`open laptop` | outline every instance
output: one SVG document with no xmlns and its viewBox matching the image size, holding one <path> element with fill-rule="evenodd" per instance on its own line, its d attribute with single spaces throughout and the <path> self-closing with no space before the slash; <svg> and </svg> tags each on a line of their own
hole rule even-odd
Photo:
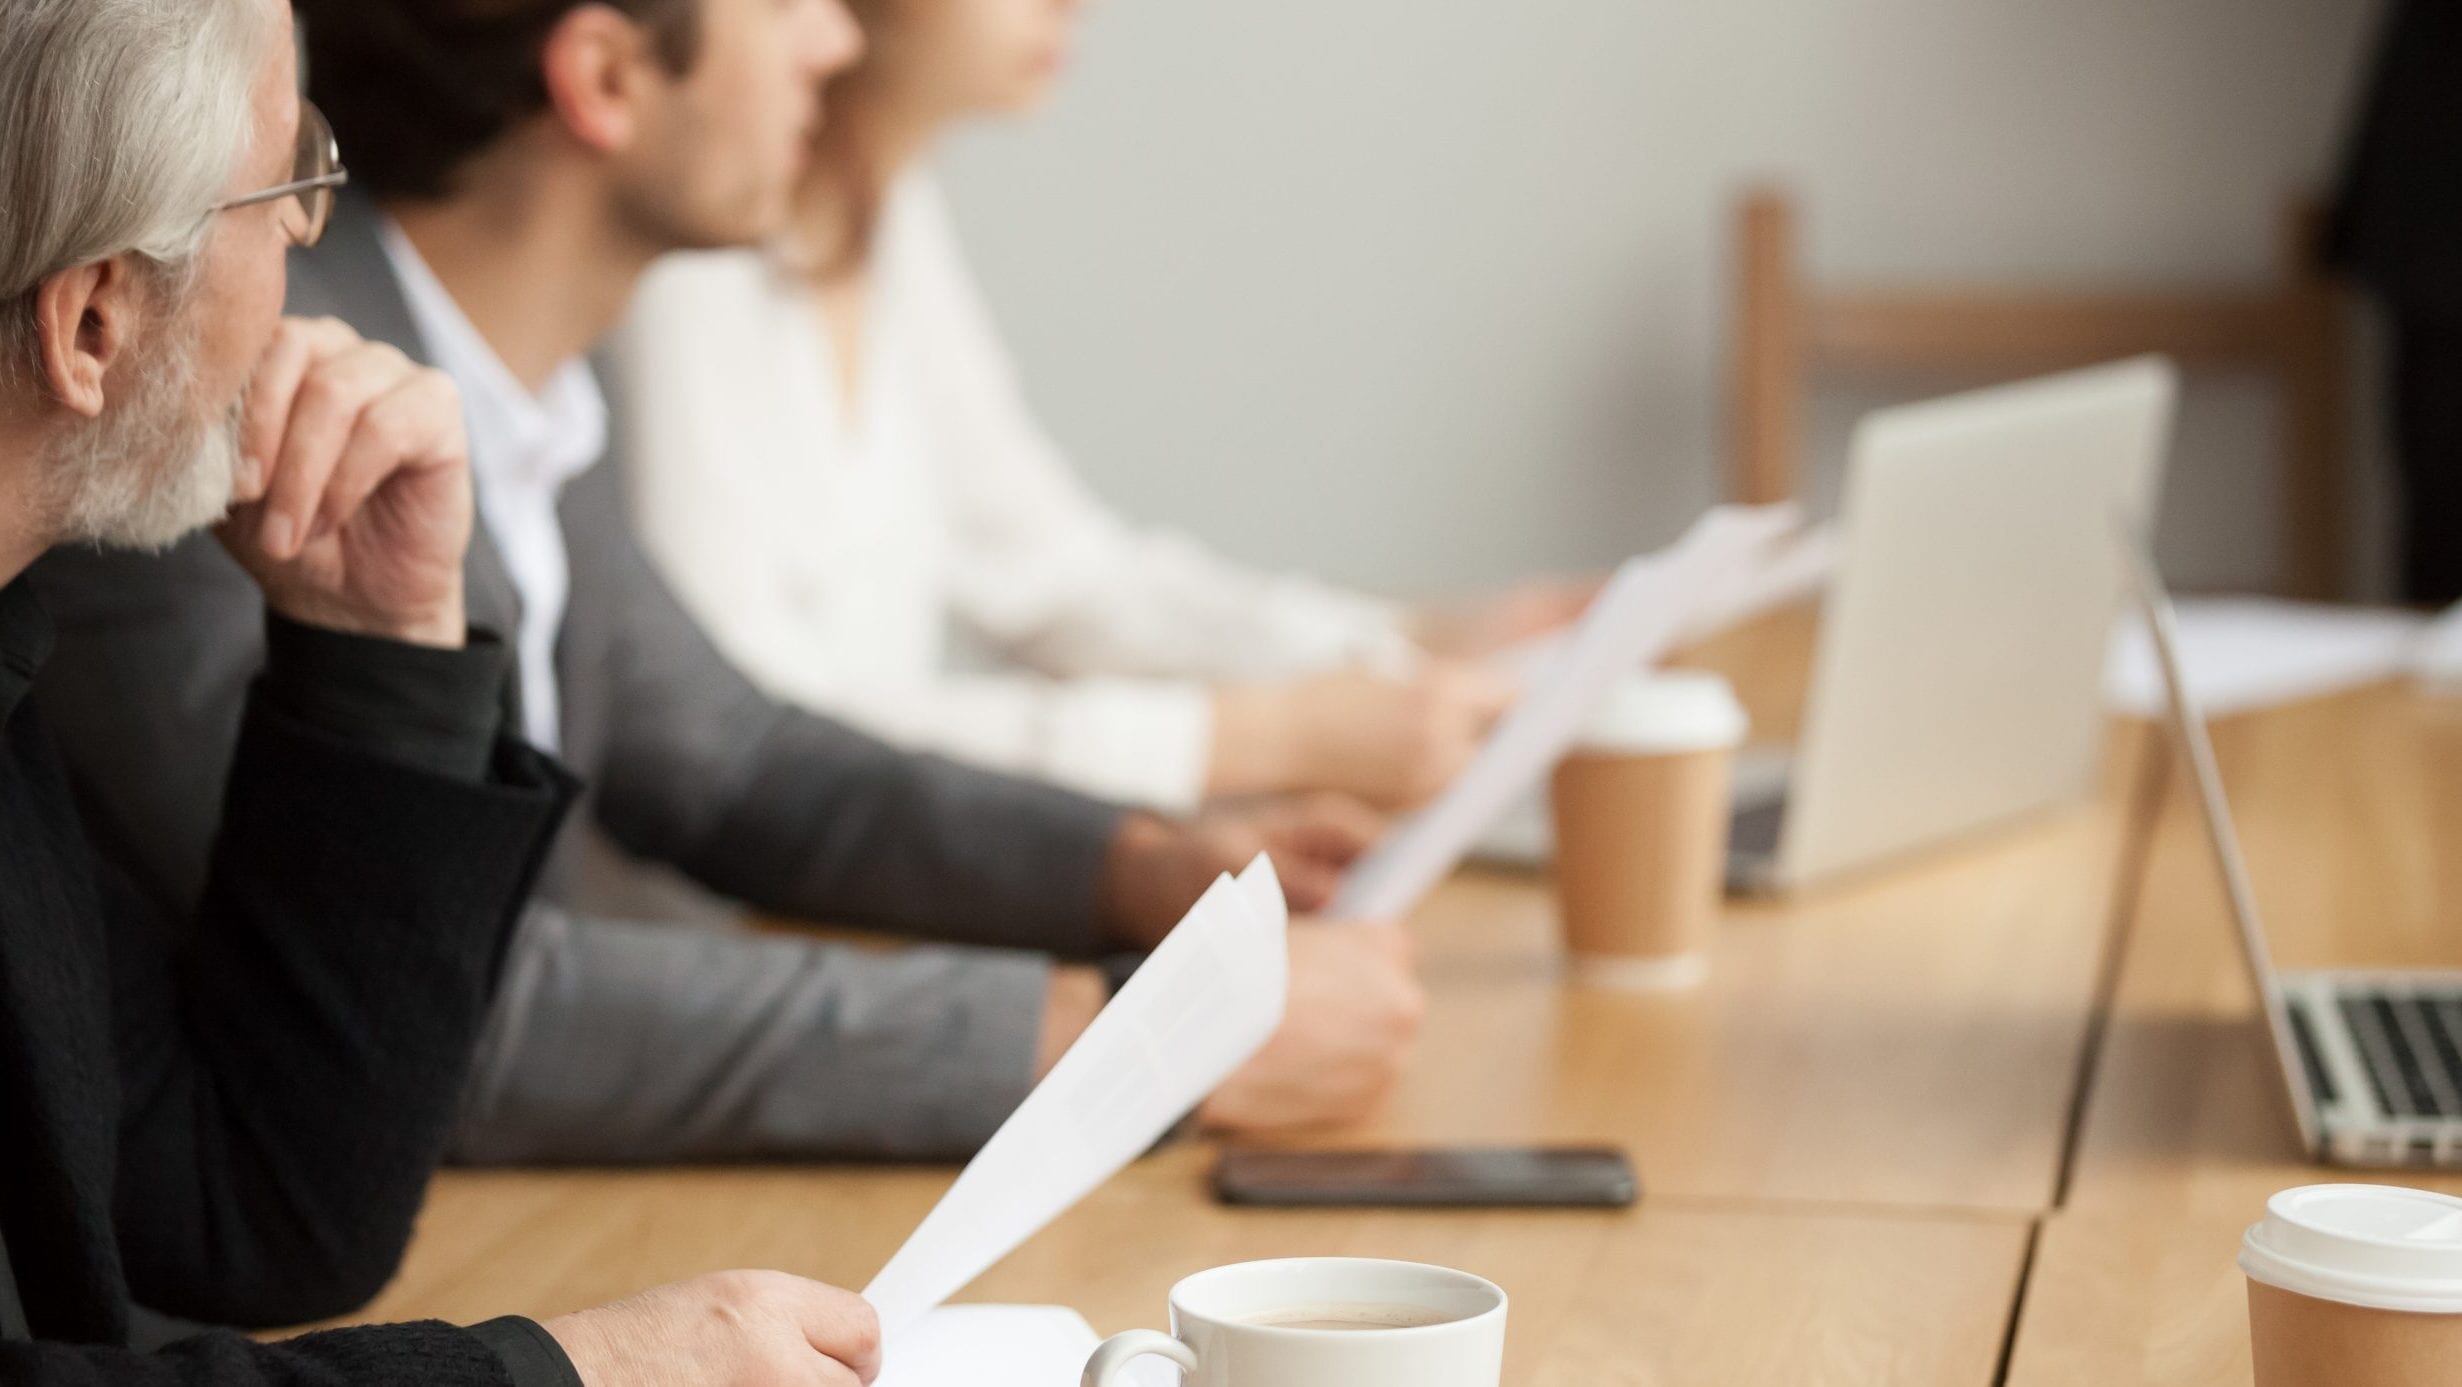
<svg viewBox="0 0 2462 1387">
<path fill-rule="evenodd" d="M 2113 623 L 2127 588 L 2108 530 L 2115 510 L 2143 521 L 2153 509 L 2177 394 L 2176 369 L 2164 358 L 2148 357 L 1873 413 L 1860 422 L 1849 459 L 1838 575 L 1827 599 L 1802 738 L 1782 776 L 1740 774 L 1729 880 L 1740 891 L 1788 890 L 2087 796 L 2096 785 L 2107 722 L 2101 691 Z"/>
<path fill-rule="evenodd" d="M 2355 1167 L 2462 1166 L 2462 971 L 2278 971 L 2274 968 L 2202 712 L 2186 683 L 2172 604 L 2135 528 L 2125 547 L 2157 652 L 2176 737 L 2191 771 L 2203 820 L 2225 884 L 2242 952 L 2265 1009 L 2269 1037 L 2305 1150 L 2321 1160 Z"/>
</svg>

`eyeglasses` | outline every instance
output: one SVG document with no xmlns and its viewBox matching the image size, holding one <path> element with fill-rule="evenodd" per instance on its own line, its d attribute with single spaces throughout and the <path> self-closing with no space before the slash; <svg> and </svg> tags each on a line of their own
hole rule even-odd
<svg viewBox="0 0 2462 1387">
<path fill-rule="evenodd" d="M 348 172 L 341 166 L 339 146 L 328 122 L 313 104 L 302 100 L 293 175 L 289 181 L 221 204 L 212 209 L 213 214 L 293 198 L 297 203 L 296 221 L 284 228 L 295 244 L 305 249 L 319 242 L 330 220 L 336 190 L 348 183 Z"/>
</svg>

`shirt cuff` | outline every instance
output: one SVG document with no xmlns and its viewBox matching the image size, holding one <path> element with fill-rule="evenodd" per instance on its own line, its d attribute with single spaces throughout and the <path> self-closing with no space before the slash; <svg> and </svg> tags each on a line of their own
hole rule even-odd
<svg viewBox="0 0 2462 1387">
<path fill-rule="evenodd" d="M 504 695 L 510 666 L 508 649 L 492 634 L 474 630 L 463 650 L 443 650 L 309 626 L 269 613 L 266 625 L 267 658 L 261 693 L 276 709 L 312 729 L 414 768 L 469 781 L 483 780 L 504 723 Z"/>
<path fill-rule="evenodd" d="M 504 1362 L 513 1387 L 584 1387 L 577 1370 L 559 1344 L 541 1325 L 525 1317 L 507 1316 L 470 1327 L 468 1331 Z"/>
<path fill-rule="evenodd" d="M 1209 777 L 1214 727 L 1212 690 L 1203 684 L 1179 681 L 1085 678 L 1068 681 L 1045 705 L 1042 755 L 1023 770 L 1053 778 L 1093 796 L 1177 815 L 1194 814 L 1203 804 Z"/>
</svg>

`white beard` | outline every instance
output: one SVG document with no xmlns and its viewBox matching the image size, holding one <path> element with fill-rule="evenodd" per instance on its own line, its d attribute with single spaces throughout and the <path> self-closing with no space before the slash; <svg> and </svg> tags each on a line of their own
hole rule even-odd
<svg viewBox="0 0 2462 1387">
<path fill-rule="evenodd" d="M 239 437 L 241 406 L 235 403 L 223 417 L 199 427 L 190 420 L 198 347 L 192 334 L 138 372 L 126 399 L 57 446 L 50 461 L 54 496 L 67 541 L 155 552 L 224 517 L 232 504 L 240 462 Z"/>
</svg>

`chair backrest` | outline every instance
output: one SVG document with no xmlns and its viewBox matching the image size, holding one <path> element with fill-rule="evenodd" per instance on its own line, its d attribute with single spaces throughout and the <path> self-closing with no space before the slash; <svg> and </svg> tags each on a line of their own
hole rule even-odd
<svg viewBox="0 0 2462 1387">
<path fill-rule="evenodd" d="M 2222 367 L 2259 371 L 2275 385 L 2282 444 L 2281 541 L 2287 591 L 2313 599 L 2338 595 L 2347 584 L 2349 505 L 2348 449 L 2349 327 L 2346 297 L 2313 254 L 2322 219 L 2312 201 L 2296 198 L 2284 209 L 2278 270 L 2272 283 L 2245 288 L 2060 290 L 2014 285 L 1910 286 L 1813 286 L 1801 270 L 1799 214 L 1787 194 L 1764 186 L 1746 193 L 1735 214 L 1736 311 L 1733 347 L 1730 496 L 1750 503 L 1792 499 L 1797 491 L 1804 395 L 1811 376 L 1943 371 L 2009 377 L 2063 370 L 2145 353 L 2162 353 L 2192 369 Z"/>
</svg>

